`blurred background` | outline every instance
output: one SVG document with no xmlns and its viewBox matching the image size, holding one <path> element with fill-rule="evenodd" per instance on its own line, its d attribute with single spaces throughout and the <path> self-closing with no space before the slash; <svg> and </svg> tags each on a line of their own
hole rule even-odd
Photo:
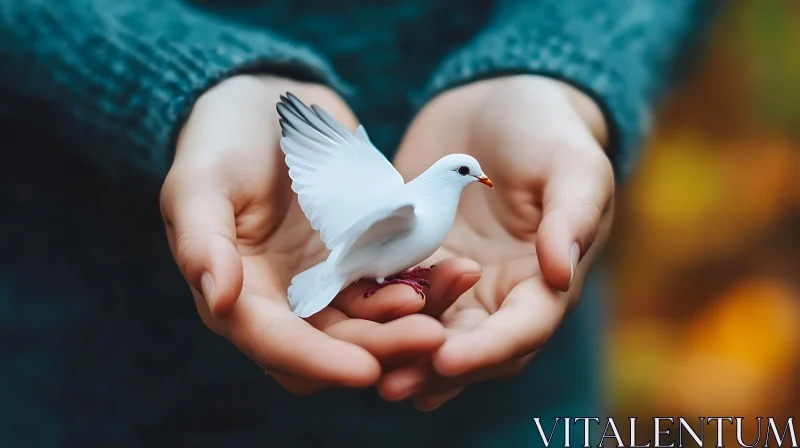
<svg viewBox="0 0 800 448">
<path fill-rule="evenodd" d="M 713 31 L 706 55 L 681 89 L 664 104 L 640 170 L 618 196 L 615 233 L 607 253 L 612 270 L 613 306 L 607 353 L 609 414 L 621 418 L 659 416 L 769 416 L 785 418 L 800 415 L 800 54 L 800 1 L 731 2 Z M 751 434 L 755 435 L 756 420 L 749 420 Z M 707 428 L 707 438 L 714 437 L 714 425 Z"/>
</svg>

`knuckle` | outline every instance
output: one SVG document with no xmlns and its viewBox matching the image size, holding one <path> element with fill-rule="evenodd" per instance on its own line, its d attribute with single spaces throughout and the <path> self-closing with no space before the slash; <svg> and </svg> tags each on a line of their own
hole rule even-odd
<svg viewBox="0 0 800 448">
<path fill-rule="evenodd" d="M 191 261 L 194 250 L 194 238 L 192 232 L 187 230 L 183 230 L 177 234 L 175 245 L 175 255 L 178 265 L 183 269 L 188 269 Z"/>
<path fill-rule="evenodd" d="M 225 223 L 216 223 L 210 225 L 207 231 L 209 235 L 218 236 L 226 239 L 230 241 L 231 239 L 230 235 L 235 235 L 236 233 L 235 229 L 232 225 Z"/>
<path fill-rule="evenodd" d="M 600 223 L 600 220 L 602 216 L 602 211 L 598 205 L 593 203 L 587 203 L 584 208 L 584 212 L 590 229 L 597 229 Z"/>
</svg>

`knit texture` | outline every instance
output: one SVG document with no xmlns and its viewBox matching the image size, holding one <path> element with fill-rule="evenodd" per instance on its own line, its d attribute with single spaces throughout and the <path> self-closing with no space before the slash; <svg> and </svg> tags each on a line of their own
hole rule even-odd
<svg viewBox="0 0 800 448">
<path fill-rule="evenodd" d="M 191 9 L 176 0 L 77 0 L 61 1 L 39 0 L 1 0 L 0 5 L 0 88 L 0 115 L 23 126 L 43 128 L 81 149 L 95 165 L 112 177 L 142 174 L 158 179 L 164 177 L 170 165 L 175 134 L 199 96 L 222 79 L 243 72 L 266 72 L 325 83 L 341 88 L 329 65 L 306 47 L 260 30 L 254 31 L 231 25 Z"/>
<path fill-rule="evenodd" d="M 697 0 L 630 0 L 587 2 L 576 0 L 505 0 L 498 3 L 478 0 L 465 9 L 446 2 L 359 2 L 343 0 L 296 5 L 286 0 L 267 2 L 196 2 L 197 6 L 211 10 L 208 14 L 177 0 L 62 0 L 0 0 L 0 73 L 0 116 L 24 126 L 41 126 L 78 148 L 102 171 L 114 178 L 132 178 L 144 174 L 155 180 L 163 178 L 170 164 L 175 135 L 200 95 L 222 79 L 243 72 L 269 73 L 325 83 L 342 92 L 346 87 L 326 60 L 329 56 L 359 89 L 349 98 L 357 111 L 385 111 L 370 129 L 389 155 L 399 138 L 397 116 L 412 114 L 424 101 L 443 90 L 475 80 L 514 73 L 545 74 L 571 83 L 596 99 L 609 121 L 612 162 L 620 179 L 629 175 L 643 136 L 649 129 L 652 102 L 674 76 L 667 70 L 713 2 Z M 460 46 L 433 72 L 447 51 Z M 214 11 L 240 22 L 219 20 Z"/>
</svg>

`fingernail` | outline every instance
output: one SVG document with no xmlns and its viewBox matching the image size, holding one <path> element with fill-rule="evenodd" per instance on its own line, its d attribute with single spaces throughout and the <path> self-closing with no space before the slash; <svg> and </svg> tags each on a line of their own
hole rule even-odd
<svg viewBox="0 0 800 448">
<path fill-rule="evenodd" d="M 571 288 L 574 278 L 575 270 L 576 270 L 580 255 L 580 249 L 578 244 L 574 243 L 571 247 L 570 252 L 570 281 L 569 285 Z"/>
<path fill-rule="evenodd" d="M 212 306 L 213 300 L 214 289 L 215 287 L 213 277 L 206 271 L 201 277 L 201 285 L 202 293 L 207 302 L 210 308 L 211 304 Z"/>
</svg>

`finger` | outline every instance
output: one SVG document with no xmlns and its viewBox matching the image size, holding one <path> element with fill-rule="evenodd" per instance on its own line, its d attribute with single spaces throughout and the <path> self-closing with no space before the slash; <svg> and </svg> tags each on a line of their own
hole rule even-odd
<svg viewBox="0 0 800 448">
<path fill-rule="evenodd" d="M 418 396 L 425 396 L 440 395 L 454 389 L 462 389 L 473 384 L 489 381 L 500 381 L 513 379 L 520 374 L 536 353 L 535 352 L 520 358 L 515 358 L 502 364 L 492 366 L 469 372 L 465 374 L 453 377 L 444 377 L 433 372 L 415 393 Z"/>
<path fill-rule="evenodd" d="M 243 281 L 243 271 L 242 262 L 235 244 L 236 238 L 234 208 L 229 199 L 220 193 L 180 193 L 169 196 L 162 196 L 162 209 L 171 249 L 179 268 L 190 285 L 202 293 L 213 316 L 225 315 L 231 308 L 241 292 Z"/>
<path fill-rule="evenodd" d="M 574 278 L 578 263 L 593 242 L 602 216 L 610 205 L 613 194 L 613 174 L 609 160 L 598 145 L 595 151 L 583 151 L 579 155 L 573 152 L 566 154 L 555 161 L 555 167 L 545 186 L 543 201 L 543 217 L 538 229 L 536 244 L 537 254 L 542 272 L 549 283 L 561 291 L 565 291 L 569 289 Z"/>
<path fill-rule="evenodd" d="M 438 373 L 444 376 L 455 376 L 504 363 L 515 358 L 523 357 L 539 349 L 551 336 L 563 318 L 568 302 L 558 295 L 539 278 L 531 278 L 514 287 L 498 311 L 485 319 L 468 331 L 454 334 L 445 343 L 433 357 L 433 366 Z"/>
<path fill-rule="evenodd" d="M 361 346 L 369 351 L 380 360 L 388 362 L 408 356 L 428 355 L 440 347 L 444 340 L 443 328 L 436 322 L 423 316 L 413 316 L 383 325 L 368 321 L 350 318 L 334 308 L 328 307 L 307 319 L 316 328 L 335 338 Z M 330 387 L 329 383 L 290 376 L 273 371 L 266 372 L 291 393 L 302 396 L 309 395 Z M 418 381 L 422 382 L 424 376 L 420 375 Z"/>
<path fill-rule="evenodd" d="M 363 319 L 351 319 L 338 310 L 329 307 L 307 319 L 309 323 L 334 338 L 357 345 L 365 349 L 383 363 L 389 365 L 396 364 L 422 356 L 428 356 L 441 347 L 445 339 L 444 329 L 440 323 L 431 317 L 417 314 L 403 317 L 383 324 Z"/>
<path fill-rule="evenodd" d="M 476 284 L 481 277 L 482 270 L 480 265 L 475 261 L 465 258 L 449 258 L 437 262 L 435 267 L 426 274 L 431 286 L 422 312 L 431 316 L 438 317 L 446 310 L 462 295 Z"/>
<path fill-rule="evenodd" d="M 400 367 L 385 374 L 379 381 L 376 387 L 379 394 L 384 400 L 391 402 L 401 401 L 410 398 L 422 388 L 426 379 L 432 370 L 426 361 L 425 363 Z"/>
<path fill-rule="evenodd" d="M 376 387 L 382 397 L 388 401 L 400 401 L 413 396 L 418 397 L 445 396 L 452 390 L 465 388 L 470 385 L 493 380 L 508 380 L 517 376 L 535 354 L 531 354 L 521 358 L 517 358 L 502 364 L 481 369 L 454 377 L 442 377 L 428 363 L 403 367 L 383 374 Z"/>
<path fill-rule="evenodd" d="M 374 281 L 362 280 L 349 286 L 337 295 L 331 305 L 353 318 L 366 319 L 378 322 L 386 322 L 407 315 L 419 312 L 425 306 L 426 296 L 418 293 L 408 286 L 400 284 L 390 285 L 377 290 L 374 294 L 368 297 L 364 297 L 366 290 L 376 285 Z"/>
<path fill-rule="evenodd" d="M 308 380 L 282 374 L 272 371 L 265 372 L 283 387 L 295 395 L 303 396 L 307 396 L 328 388 L 331 386 L 327 383 L 318 381 Z"/>
<path fill-rule="evenodd" d="M 365 349 L 354 344 L 329 336 L 293 314 L 286 305 L 246 291 L 238 300 L 237 305 L 227 317 L 216 321 L 221 328 L 220 333 L 231 341 L 244 353 L 266 370 L 280 374 L 337 386 L 352 387 L 365 387 L 374 384 L 380 376 L 380 366 L 378 360 Z"/>
<path fill-rule="evenodd" d="M 475 284 L 480 278 L 481 268 L 479 264 L 467 258 L 451 258 L 440 261 L 429 270 L 418 275 L 429 281 L 429 286 L 424 296 L 417 293 L 410 287 L 403 285 L 391 285 L 380 289 L 369 297 L 364 297 L 364 293 L 368 288 L 376 286 L 374 282 L 364 280 L 354 283 L 340 293 L 333 302 L 333 306 L 341 310 L 350 317 L 384 322 L 421 311 L 432 316 L 438 316 L 451 305 L 460 296 Z"/>
</svg>

